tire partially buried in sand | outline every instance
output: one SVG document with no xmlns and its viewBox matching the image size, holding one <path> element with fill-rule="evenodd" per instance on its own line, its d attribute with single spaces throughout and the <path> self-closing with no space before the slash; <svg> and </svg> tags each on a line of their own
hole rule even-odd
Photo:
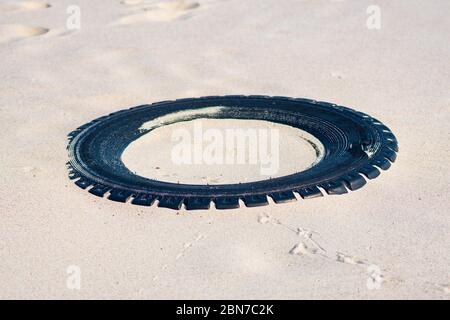
<svg viewBox="0 0 450 320">
<path fill-rule="evenodd" d="M 379 169 L 387 170 L 395 160 L 398 149 L 397 140 L 391 131 L 379 121 L 363 113 L 344 107 L 329 103 L 297 98 L 257 96 L 215 96 L 159 102 L 119 111 L 99 118 L 80 127 L 68 135 L 69 139 L 69 178 L 75 180 L 75 184 L 83 189 L 89 188 L 90 193 L 102 197 L 107 193 L 110 200 L 126 203 L 130 198 L 133 205 L 151 206 L 158 199 L 158 206 L 179 210 L 184 203 L 187 210 L 208 209 L 212 200 L 218 209 L 238 208 L 240 199 L 249 207 L 267 205 L 269 195 L 277 204 L 296 200 L 294 192 L 298 194 L 304 199 L 322 196 L 322 190 L 331 195 L 343 194 L 360 188 L 366 184 L 366 179 L 375 179 L 380 173 Z M 193 120 L 200 118 L 225 119 L 248 119 L 268 121 L 291 126 L 306 131 L 318 139 L 323 145 L 323 159 L 313 167 L 301 172 L 280 177 L 247 183 L 208 185 L 178 184 L 150 179 L 133 174 L 121 161 L 121 154 L 131 142 L 161 126 L 183 121 Z"/>
</svg>

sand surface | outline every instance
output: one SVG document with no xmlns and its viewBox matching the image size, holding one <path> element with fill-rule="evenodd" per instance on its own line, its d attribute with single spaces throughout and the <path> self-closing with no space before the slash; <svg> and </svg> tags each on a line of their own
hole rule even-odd
<svg viewBox="0 0 450 320">
<path fill-rule="evenodd" d="M 365 26 L 371 1 L 329 0 L 202 0 L 181 2 L 120 0 L 102 1 L 76 0 L 81 12 L 81 29 L 68 30 L 66 24 L 73 1 L 0 1 L 0 122 L 1 126 L 0 181 L 0 298 L 131 298 L 135 299 L 184 298 L 285 298 L 290 299 L 333 298 L 388 299 L 413 298 L 450 299 L 450 207 L 449 203 L 450 121 L 450 45 L 449 0 L 376 0 L 381 12 L 381 30 L 370 30 Z M 391 169 L 362 189 L 342 196 L 326 197 L 281 205 L 223 211 L 178 212 L 155 207 L 144 208 L 97 198 L 75 186 L 67 177 L 66 133 L 93 119 L 120 109 L 161 100 L 220 94 L 258 94 L 303 97 L 333 102 L 361 110 L 381 120 L 395 132 L 400 144 L 398 159 Z"/>
</svg>

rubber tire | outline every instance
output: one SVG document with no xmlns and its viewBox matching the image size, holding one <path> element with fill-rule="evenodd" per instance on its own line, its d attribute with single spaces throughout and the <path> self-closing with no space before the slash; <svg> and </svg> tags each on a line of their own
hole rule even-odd
<svg viewBox="0 0 450 320">
<path fill-rule="evenodd" d="M 379 169 L 387 170 L 395 160 L 398 149 L 398 143 L 392 132 L 379 121 L 363 113 L 330 103 L 298 98 L 255 96 L 215 96 L 160 102 L 119 111 L 99 118 L 80 127 L 68 135 L 69 167 L 69 178 L 75 180 L 75 184 L 83 189 L 89 188 L 89 192 L 100 197 L 108 193 L 108 199 L 120 202 L 126 202 L 131 199 L 131 204 L 149 206 L 158 200 L 158 206 L 179 210 L 184 203 L 187 210 L 208 209 L 212 200 L 218 209 L 238 208 L 240 199 L 249 207 L 268 205 L 268 195 L 277 203 L 296 201 L 295 192 L 304 199 L 322 196 L 322 190 L 331 195 L 342 194 L 359 189 L 366 184 L 366 179 L 375 179 L 380 173 Z M 161 116 L 184 110 L 204 108 L 210 106 L 222 106 L 227 107 L 218 113 L 203 115 L 202 118 L 264 120 L 292 126 L 308 132 L 320 140 L 325 148 L 324 157 L 316 166 L 302 172 L 276 178 L 247 183 L 215 185 L 195 185 L 170 183 L 150 179 L 136 175 L 127 169 L 121 160 L 122 153 L 130 143 L 151 131 L 143 132 L 139 130 L 143 123 Z"/>
</svg>

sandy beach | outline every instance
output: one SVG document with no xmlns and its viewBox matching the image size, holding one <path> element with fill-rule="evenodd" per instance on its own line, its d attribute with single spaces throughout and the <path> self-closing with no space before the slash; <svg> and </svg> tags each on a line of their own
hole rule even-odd
<svg viewBox="0 0 450 320">
<path fill-rule="evenodd" d="M 2 127 L 0 161 L 0 299 L 51 299 L 450 299 L 450 142 L 450 30 L 450 1 L 402 0 L 207 0 L 165 1 L 135 0 L 19 1 L 0 1 L 0 79 L 0 123 Z M 359 190 L 340 196 L 331 196 L 280 204 L 254 208 L 190 211 L 122 204 L 97 197 L 77 187 L 67 176 L 67 134 L 84 123 L 115 111 L 162 100 L 229 94 L 305 97 L 351 107 L 379 119 L 393 131 L 399 142 L 398 158 L 391 168 Z M 172 182 L 181 181 L 216 183 L 254 179 L 257 173 L 247 169 L 227 170 L 222 177 L 220 168 L 181 170 L 174 176 L 174 166 L 167 165 L 168 153 L 159 152 L 142 173 Z M 294 133 L 284 129 L 281 174 L 306 168 L 315 161 L 310 148 L 295 141 Z M 143 147 L 146 143 L 158 150 L 167 150 L 169 130 L 160 127 L 161 134 L 144 136 L 127 154 L 127 163 L 141 174 Z M 372 27 L 373 8 L 379 9 L 379 27 Z M 296 163 L 299 149 L 308 156 Z M 209 127 L 220 126 L 211 121 Z"/>
</svg>

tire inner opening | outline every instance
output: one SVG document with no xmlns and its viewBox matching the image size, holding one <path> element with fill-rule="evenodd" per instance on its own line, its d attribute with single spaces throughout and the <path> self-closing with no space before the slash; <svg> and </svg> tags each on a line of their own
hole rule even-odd
<svg viewBox="0 0 450 320">
<path fill-rule="evenodd" d="M 232 184 L 242 182 L 253 182 L 282 176 L 304 171 L 318 164 L 324 156 L 324 148 L 322 144 L 317 138 L 305 131 L 289 126 L 261 120 L 199 118 L 194 120 L 175 122 L 160 126 L 154 126 L 155 120 L 142 126 L 150 129 L 146 134 L 129 144 L 122 154 L 122 162 L 134 174 L 151 179 L 167 182 L 187 184 Z"/>
</svg>

